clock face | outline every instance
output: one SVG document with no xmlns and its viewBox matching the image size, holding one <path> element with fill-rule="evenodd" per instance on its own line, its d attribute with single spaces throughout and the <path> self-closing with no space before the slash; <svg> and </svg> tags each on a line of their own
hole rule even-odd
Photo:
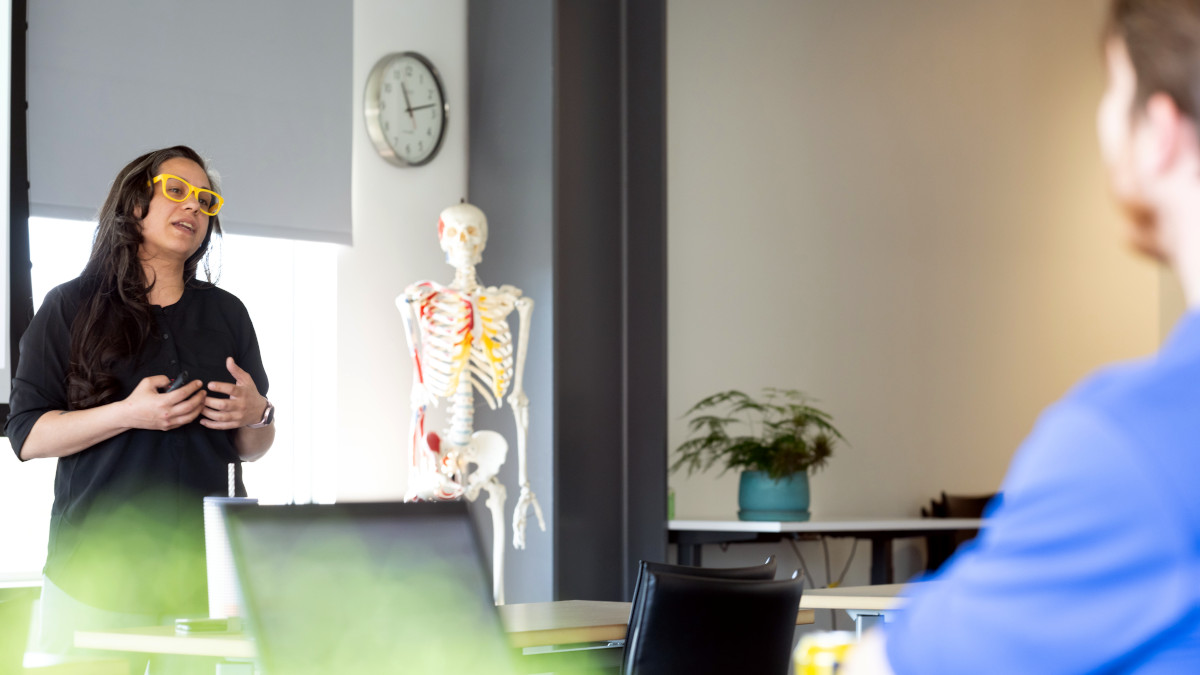
<svg viewBox="0 0 1200 675">
<path fill-rule="evenodd" d="M 368 79 L 364 109 L 368 132 L 377 150 L 388 161 L 401 166 L 418 166 L 431 161 L 440 148 L 445 132 L 448 115 L 448 109 L 439 75 L 435 67 L 424 57 L 414 52 L 404 52 L 386 56 L 375 65 Z"/>
</svg>

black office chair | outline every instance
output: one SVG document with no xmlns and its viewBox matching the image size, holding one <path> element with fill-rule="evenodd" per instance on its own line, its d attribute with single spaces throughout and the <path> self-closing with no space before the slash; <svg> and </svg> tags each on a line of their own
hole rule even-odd
<svg viewBox="0 0 1200 675">
<path fill-rule="evenodd" d="M 921 507 L 921 517 L 944 518 L 981 518 L 986 506 L 996 497 L 997 493 L 973 496 L 949 495 L 943 491 L 939 500 L 932 500 L 928 509 Z M 926 536 L 927 554 L 926 570 L 930 572 L 936 571 L 954 553 L 958 547 L 977 536 L 978 530 L 964 530 L 962 531 L 940 533 Z"/>
<path fill-rule="evenodd" d="M 802 591 L 802 581 L 797 572 L 788 581 L 737 579 L 688 576 L 646 570 L 634 600 L 621 670 L 622 675 L 674 675 L 680 673 L 754 673 L 758 675 L 782 675 L 788 672 L 791 648 Z"/>
<path fill-rule="evenodd" d="M 763 564 L 745 567 L 727 568 L 700 567 L 648 561 L 642 560 L 639 564 L 633 595 L 635 600 L 647 572 L 675 574 L 686 576 L 723 579 L 766 580 L 774 579 L 777 567 L 774 555 L 769 555 Z"/>
</svg>

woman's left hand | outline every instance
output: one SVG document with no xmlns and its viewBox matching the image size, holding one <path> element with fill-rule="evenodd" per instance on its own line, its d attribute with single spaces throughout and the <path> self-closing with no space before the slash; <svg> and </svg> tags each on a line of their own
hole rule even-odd
<svg viewBox="0 0 1200 675">
<path fill-rule="evenodd" d="M 251 376 L 237 365 L 232 357 L 228 357 L 226 362 L 227 368 L 234 378 L 236 383 L 213 381 L 207 385 L 210 391 L 226 394 L 229 398 L 223 399 L 209 396 L 206 400 L 200 423 L 207 428 L 225 430 L 240 428 L 260 421 L 267 404 L 266 398 L 260 395 Z"/>
</svg>

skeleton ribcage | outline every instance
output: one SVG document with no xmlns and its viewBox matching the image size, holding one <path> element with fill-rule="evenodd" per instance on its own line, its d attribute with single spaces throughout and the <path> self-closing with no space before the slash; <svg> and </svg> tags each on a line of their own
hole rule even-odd
<svg viewBox="0 0 1200 675">
<path fill-rule="evenodd" d="M 512 334 L 506 318 L 513 308 L 516 298 L 495 288 L 480 289 L 479 294 L 467 294 L 452 288 L 432 284 L 426 286 L 417 304 L 421 341 L 421 359 L 425 384 L 431 395 L 447 398 L 456 391 L 463 376 L 468 377 L 473 386 L 494 409 L 501 403 L 513 377 L 513 347 Z"/>
</svg>

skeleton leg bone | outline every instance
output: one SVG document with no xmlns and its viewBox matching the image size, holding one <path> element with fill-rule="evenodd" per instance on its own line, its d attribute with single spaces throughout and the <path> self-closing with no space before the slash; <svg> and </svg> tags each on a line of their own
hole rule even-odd
<svg viewBox="0 0 1200 675">
<path fill-rule="evenodd" d="M 485 504 L 491 513 L 493 529 L 493 587 L 495 604 L 500 605 L 505 604 L 504 590 L 504 570 L 506 539 L 505 534 L 504 506 L 506 499 L 506 488 L 494 477 L 482 487 L 489 494 Z"/>
</svg>

